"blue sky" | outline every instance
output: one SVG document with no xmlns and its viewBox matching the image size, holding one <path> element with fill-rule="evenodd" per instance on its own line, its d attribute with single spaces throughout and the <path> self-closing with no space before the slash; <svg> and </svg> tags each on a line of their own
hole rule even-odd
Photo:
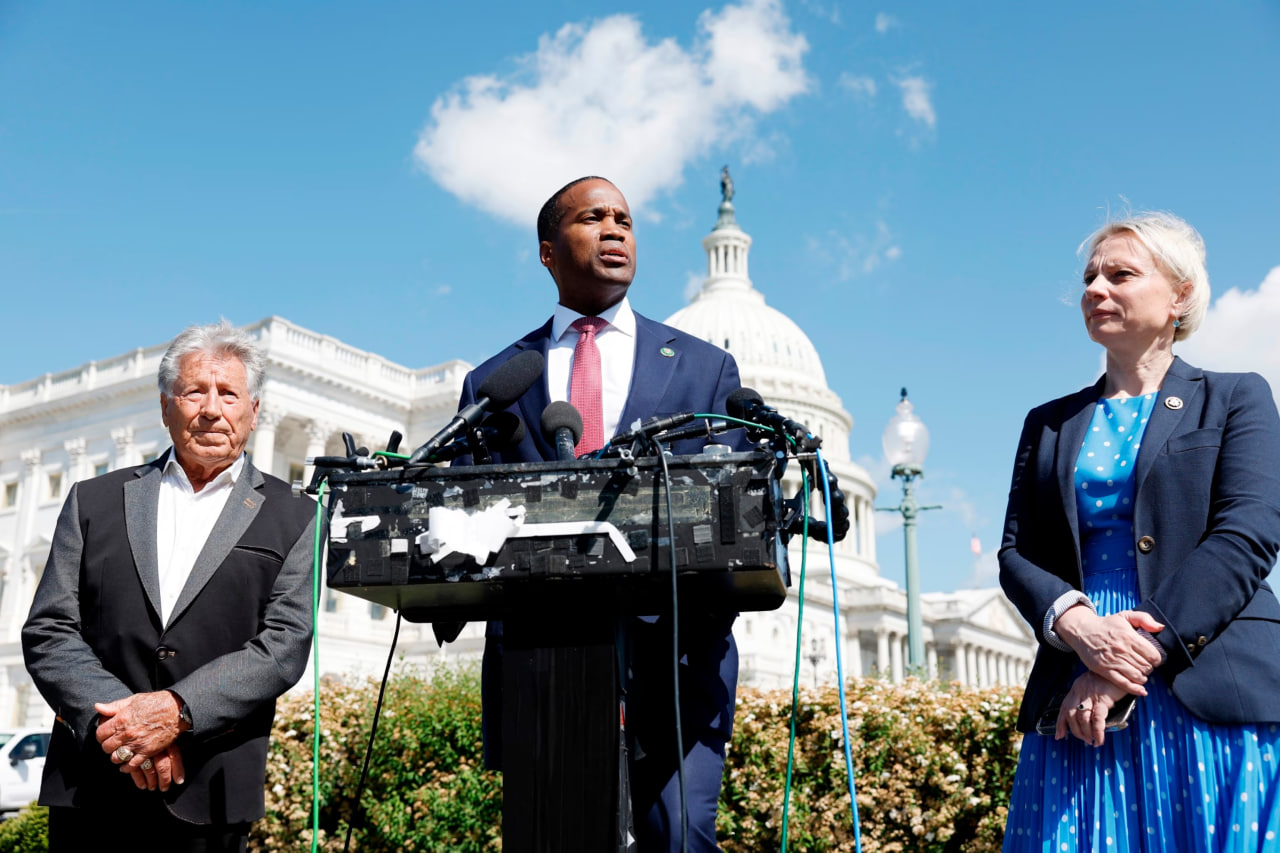
<svg viewBox="0 0 1280 853">
<path fill-rule="evenodd" d="M 593 3 L 27 3 L 0 0 L 0 286 L 4 317 L 0 385 L 165 341 L 185 324 L 225 317 L 242 324 L 273 314 L 416 368 L 458 357 L 475 363 L 545 318 L 555 293 L 536 259 L 536 205 L 567 178 L 598 171 L 618 181 L 637 216 L 639 273 L 631 295 L 637 310 L 662 319 L 684 305 L 687 283 L 706 269 L 700 240 L 715 222 L 720 165 L 732 166 L 739 223 L 754 237 L 750 269 L 757 288 L 807 332 L 822 355 L 829 383 L 855 418 L 850 451 L 877 477 L 883 504 L 896 503 L 900 488 L 888 482 L 878 439 L 904 384 L 933 435 L 921 501 L 946 505 L 921 519 L 922 586 L 928 591 L 991 583 L 1014 444 L 1027 408 L 1093 381 L 1101 360 L 1079 321 L 1077 244 L 1112 211 L 1153 208 L 1178 212 L 1205 234 L 1216 301 L 1204 330 L 1178 351 L 1205 367 L 1259 370 L 1280 386 L 1280 89 L 1280 7 L 1271 2 L 910 3 L 879 6 L 836 2 L 643 3 L 606 16 Z M 901 536 L 887 514 L 879 544 L 883 574 L 902 580 Z M 972 534 L 986 550 L 977 561 L 968 552 Z"/>
</svg>

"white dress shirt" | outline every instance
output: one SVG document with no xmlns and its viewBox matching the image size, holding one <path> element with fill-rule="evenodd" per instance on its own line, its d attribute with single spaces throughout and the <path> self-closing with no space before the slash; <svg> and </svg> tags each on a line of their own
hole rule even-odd
<svg viewBox="0 0 1280 853">
<path fill-rule="evenodd" d="M 621 416 L 629 393 L 635 359 L 636 319 L 626 297 L 598 316 L 609 324 L 595 334 L 601 360 L 603 434 L 606 441 L 617 433 Z M 568 402 L 574 350 L 581 333 L 572 327 L 572 323 L 584 315 L 558 304 L 552 319 L 551 340 L 548 348 L 546 370 L 549 400 Z"/>
<path fill-rule="evenodd" d="M 244 453 L 199 492 L 195 492 L 185 472 L 170 448 L 165 465 L 160 486 L 157 519 L 157 550 L 161 600 L 161 621 L 167 625 L 176 603 L 196 561 L 221 513 L 246 462 Z"/>
</svg>

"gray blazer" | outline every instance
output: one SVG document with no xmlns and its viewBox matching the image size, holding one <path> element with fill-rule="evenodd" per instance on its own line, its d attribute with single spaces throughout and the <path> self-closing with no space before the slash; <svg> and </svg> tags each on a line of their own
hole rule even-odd
<svg viewBox="0 0 1280 853">
<path fill-rule="evenodd" d="M 156 522 L 162 469 L 159 461 L 81 482 L 72 488 L 58 520 L 48 561 L 21 636 L 25 661 L 36 687 L 57 714 L 39 801 L 44 805 L 117 804 L 124 809 L 139 796 L 162 796 L 175 815 L 190 822 L 208 824 L 248 822 L 262 816 L 266 753 L 276 699 L 302 676 L 310 647 L 314 502 L 293 496 L 288 484 L 246 465 L 192 570 L 167 624 L 161 624 Z M 141 792 L 109 760 L 96 742 L 94 704 L 165 688 L 174 690 L 191 708 L 195 728 L 180 737 L 187 781 L 164 794 Z"/>
</svg>

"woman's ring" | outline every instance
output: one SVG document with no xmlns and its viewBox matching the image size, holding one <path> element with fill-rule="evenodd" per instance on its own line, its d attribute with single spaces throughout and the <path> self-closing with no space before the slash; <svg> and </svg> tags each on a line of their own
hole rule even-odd
<svg viewBox="0 0 1280 853">
<path fill-rule="evenodd" d="M 1082 711 L 1086 709 L 1086 705 L 1082 703 L 1077 705 L 1077 709 L 1078 711 Z"/>
</svg>

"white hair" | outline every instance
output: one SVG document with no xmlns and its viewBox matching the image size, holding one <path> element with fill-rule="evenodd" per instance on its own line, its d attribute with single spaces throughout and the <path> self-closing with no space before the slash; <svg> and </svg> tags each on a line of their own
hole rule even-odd
<svg viewBox="0 0 1280 853">
<path fill-rule="evenodd" d="M 256 340 L 246 332 L 233 326 L 224 319 L 218 323 L 192 326 L 185 329 L 174 338 L 161 359 L 158 370 L 158 385 L 162 394 L 170 396 L 178 379 L 182 359 L 191 354 L 209 354 L 233 356 L 240 360 L 245 370 L 250 397 L 254 400 L 259 400 L 266 364 L 265 356 Z"/>
<path fill-rule="evenodd" d="M 1152 255 L 1161 270 L 1176 288 L 1185 283 L 1191 286 L 1183 305 L 1179 327 L 1174 330 L 1174 341 L 1180 341 L 1189 337 L 1200 325 L 1209 306 L 1211 293 L 1209 279 L 1205 263 L 1206 253 L 1203 239 L 1193 227 L 1179 217 L 1166 212 L 1143 212 L 1104 224 L 1081 244 L 1079 252 L 1091 257 L 1101 243 L 1108 238 L 1123 233 L 1132 234 Z"/>
</svg>

